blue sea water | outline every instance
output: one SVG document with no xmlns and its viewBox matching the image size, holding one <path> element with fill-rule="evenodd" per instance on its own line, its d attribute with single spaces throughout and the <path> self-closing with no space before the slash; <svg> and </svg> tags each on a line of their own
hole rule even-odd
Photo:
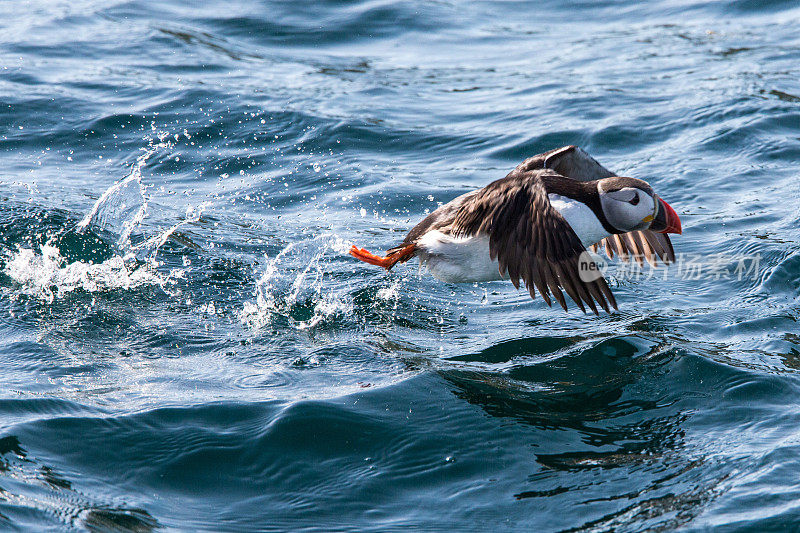
<svg viewBox="0 0 800 533">
<path fill-rule="evenodd" d="M 482 2 L 438 1 L 31 1 L 0 4 L 0 529 L 23 531 L 394 531 L 784 531 L 800 525 L 800 221 L 800 8 L 795 0 Z M 612 262 L 607 274 L 621 309 L 600 317 L 552 308 L 505 283 L 444 285 L 407 263 L 387 274 L 345 254 L 351 242 L 378 252 L 396 244 L 410 227 L 440 203 L 499 178 L 529 155 L 568 144 L 577 144 L 617 173 L 646 179 L 681 215 L 684 234 L 673 239 L 677 253 L 725 267 L 691 276 L 675 267 L 646 280 L 627 275 L 625 263 Z M 759 258 L 747 275 L 734 274 L 740 258 Z"/>
</svg>

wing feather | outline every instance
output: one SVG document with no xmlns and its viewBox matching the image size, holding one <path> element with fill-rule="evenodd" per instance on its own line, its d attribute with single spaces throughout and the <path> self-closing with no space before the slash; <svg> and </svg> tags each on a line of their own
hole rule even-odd
<svg viewBox="0 0 800 533">
<path fill-rule="evenodd" d="M 591 181 L 616 175 L 599 163 L 580 147 L 569 145 L 533 156 L 527 159 L 517 167 L 517 171 L 529 171 L 537 169 L 551 169 L 562 175 L 578 181 Z M 671 242 L 668 235 L 645 230 L 631 233 L 636 234 L 632 239 L 624 238 L 616 239 L 611 237 L 601 241 L 606 255 L 612 259 L 615 253 L 624 263 L 633 259 L 642 264 L 642 258 L 646 259 L 651 265 L 656 266 L 659 259 L 665 264 L 673 263 L 675 259 Z M 648 250 L 640 243 L 648 243 L 652 251 Z M 600 247 L 592 247 L 593 251 L 598 251 Z"/>
<path fill-rule="evenodd" d="M 463 203 L 455 214 L 449 231 L 455 236 L 488 235 L 491 259 L 497 259 L 500 275 L 507 276 L 515 287 L 519 288 L 520 278 L 533 298 L 537 290 L 548 305 L 552 306 L 552 298 L 567 310 L 565 294 L 585 313 L 587 306 L 597 315 L 599 306 L 609 312 L 609 301 L 616 309 L 616 303 L 603 277 L 592 281 L 584 281 L 580 276 L 581 256 L 586 250 L 577 235 L 558 211 L 551 206 L 539 172 L 515 172 L 504 178 L 490 184 Z"/>
</svg>

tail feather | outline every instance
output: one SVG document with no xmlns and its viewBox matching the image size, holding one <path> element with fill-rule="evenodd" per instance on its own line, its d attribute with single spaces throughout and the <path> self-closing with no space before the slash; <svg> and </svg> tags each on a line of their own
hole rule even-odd
<svg viewBox="0 0 800 533">
<path fill-rule="evenodd" d="M 382 257 L 371 253 L 365 249 L 352 246 L 349 252 L 352 256 L 366 263 L 382 267 L 389 271 L 397 262 L 403 262 L 411 258 L 416 250 L 416 246 L 413 244 L 397 249 Z"/>
</svg>

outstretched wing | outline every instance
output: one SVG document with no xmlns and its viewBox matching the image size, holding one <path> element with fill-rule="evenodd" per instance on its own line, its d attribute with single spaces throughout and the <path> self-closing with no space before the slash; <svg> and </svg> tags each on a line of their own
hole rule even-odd
<svg viewBox="0 0 800 533">
<path fill-rule="evenodd" d="M 590 247 L 594 251 L 598 251 L 601 247 L 610 258 L 617 254 L 624 261 L 629 261 L 632 256 L 641 266 L 643 258 L 655 267 L 658 259 L 667 264 L 675 261 L 674 250 L 667 234 L 646 230 L 630 232 L 620 235 L 614 235 Z M 616 175 L 604 167 L 579 147 L 570 145 L 540 154 L 527 159 L 517 167 L 516 171 L 527 171 L 537 169 L 551 169 L 562 175 L 578 181 L 591 181 Z"/>
<path fill-rule="evenodd" d="M 581 278 L 581 261 L 585 267 L 591 262 L 579 238 L 559 212 L 551 206 L 539 173 L 526 173 L 513 172 L 505 178 L 495 181 L 466 200 L 456 212 L 450 231 L 454 236 L 488 235 L 491 259 L 498 259 L 500 274 L 508 277 L 518 289 L 520 277 L 533 298 L 537 289 L 548 305 L 551 305 L 550 292 L 566 311 L 566 303 L 561 289 L 585 312 L 584 302 L 597 314 L 596 302 L 608 312 L 610 303 L 616 310 L 617 304 L 605 280 L 596 270 L 594 276 Z"/>
</svg>

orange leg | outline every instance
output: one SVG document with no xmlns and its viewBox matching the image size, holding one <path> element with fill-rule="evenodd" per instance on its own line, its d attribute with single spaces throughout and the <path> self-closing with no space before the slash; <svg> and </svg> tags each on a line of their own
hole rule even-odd
<svg viewBox="0 0 800 533">
<path fill-rule="evenodd" d="M 362 248 L 360 249 L 354 245 L 350 248 L 349 254 L 366 263 L 382 267 L 388 270 L 392 268 L 396 263 L 407 258 L 414 253 L 416 246 L 412 244 L 401 249 L 389 255 L 381 257 L 374 254 Z"/>
</svg>

